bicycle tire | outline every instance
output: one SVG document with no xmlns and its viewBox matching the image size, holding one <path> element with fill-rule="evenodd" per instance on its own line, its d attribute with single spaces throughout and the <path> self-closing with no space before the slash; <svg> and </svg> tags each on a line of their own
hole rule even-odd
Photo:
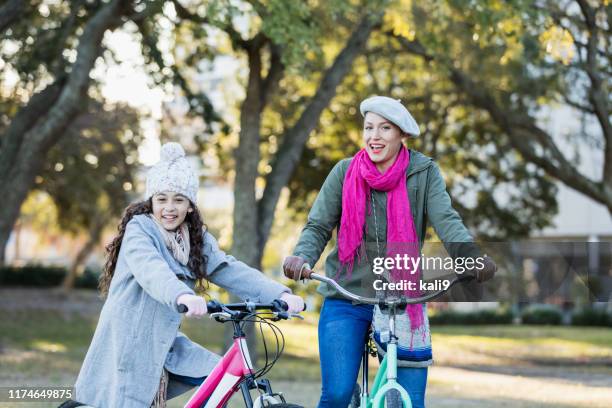
<svg viewBox="0 0 612 408">
<path fill-rule="evenodd" d="M 70 408 L 85 407 L 88 405 L 69 399 L 71 400 L 67 400 L 60 405 L 59 406 L 58 408 Z"/>
<path fill-rule="evenodd" d="M 349 408 L 358 408 L 360 407 L 361 397 L 361 387 L 358 382 L 357 384 L 356 382 L 353 392 L 349 406 Z"/>
</svg>

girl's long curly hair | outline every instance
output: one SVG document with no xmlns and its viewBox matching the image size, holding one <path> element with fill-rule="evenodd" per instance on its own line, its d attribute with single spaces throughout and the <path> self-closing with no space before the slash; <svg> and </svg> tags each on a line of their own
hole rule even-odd
<svg viewBox="0 0 612 408">
<path fill-rule="evenodd" d="M 118 227 L 118 235 L 106 247 L 107 257 L 99 283 L 98 287 L 103 297 L 107 295 L 114 273 L 120 249 L 125 232 L 126 227 L 129 222 L 135 215 L 144 214 L 152 214 L 152 197 L 147 200 L 136 202 L 128 206 Z M 188 227 L 190 239 L 190 252 L 187 267 L 196 275 L 196 285 L 197 289 L 206 289 L 206 282 L 205 284 L 207 258 L 203 252 L 203 247 L 204 235 L 207 228 L 203 221 L 197 206 L 190 203 L 193 211 L 187 213 L 185 221 Z"/>
</svg>

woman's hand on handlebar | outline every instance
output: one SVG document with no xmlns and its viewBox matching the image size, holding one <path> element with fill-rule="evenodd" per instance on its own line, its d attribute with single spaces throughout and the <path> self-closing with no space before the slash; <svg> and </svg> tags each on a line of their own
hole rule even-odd
<svg viewBox="0 0 612 408">
<path fill-rule="evenodd" d="M 285 292 L 280 297 L 280 299 L 287 303 L 289 313 L 296 314 L 301 312 L 305 309 L 305 305 L 304 301 L 301 297 Z"/>
<path fill-rule="evenodd" d="M 306 260 L 299 256 L 287 256 L 283 263 L 283 271 L 286 277 L 290 279 L 299 280 L 305 278 L 304 271 L 310 271 L 311 266 L 306 262 Z"/>
<path fill-rule="evenodd" d="M 186 317 L 201 317 L 207 313 L 207 306 L 206 302 L 202 297 L 194 295 L 188 294 L 181 294 L 177 299 L 177 305 L 185 305 L 187 308 Z"/>
<path fill-rule="evenodd" d="M 475 278 L 477 282 L 481 283 L 488 280 L 492 279 L 494 275 L 497 270 L 497 266 L 493 259 L 487 256 L 483 257 L 483 267 L 478 269 L 474 269 L 472 273 Z"/>
</svg>

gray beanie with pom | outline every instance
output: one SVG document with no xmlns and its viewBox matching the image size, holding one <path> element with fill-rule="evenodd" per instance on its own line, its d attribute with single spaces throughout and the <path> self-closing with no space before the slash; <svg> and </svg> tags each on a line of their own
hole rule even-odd
<svg viewBox="0 0 612 408">
<path fill-rule="evenodd" d="M 155 194 L 166 191 L 178 193 L 184 195 L 193 203 L 197 204 L 197 195 L 199 183 L 198 178 L 185 157 L 185 152 L 181 145 L 177 143 L 167 143 L 162 146 L 161 150 L 160 161 L 153 166 L 147 173 L 145 199 L 148 199 Z"/>
</svg>

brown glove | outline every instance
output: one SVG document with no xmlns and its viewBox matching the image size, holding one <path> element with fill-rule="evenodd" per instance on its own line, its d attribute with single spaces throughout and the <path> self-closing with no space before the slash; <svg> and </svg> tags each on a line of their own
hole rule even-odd
<svg viewBox="0 0 612 408">
<path fill-rule="evenodd" d="M 475 268 L 472 272 L 478 282 L 481 283 L 486 281 L 492 279 L 494 275 L 497 270 L 497 266 L 493 259 L 487 256 L 483 257 L 483 266 L 480 268 Z"/>
<path fill-rule="evenodd" d="M 306 260 L 299 256 L 287 256 L 283 263 L 283 271 L 286 277 L 296 280 L 304 279 L 308 279 L 310 276 L 310 265 L 306 261 Z"/>
</svg>

